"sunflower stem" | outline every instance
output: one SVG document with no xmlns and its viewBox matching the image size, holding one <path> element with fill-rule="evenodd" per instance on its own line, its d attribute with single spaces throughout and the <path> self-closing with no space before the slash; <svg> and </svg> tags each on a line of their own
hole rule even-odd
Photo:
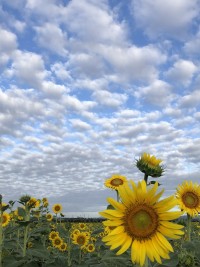
<svg viewBox="0 0 200 267">
<path fill-rule="evenodd" d="M 120 199 L 118 190 L 116 190 L 117 198 L 117 202 L 119 202 L 119 198 Z"/>
<path fill-rule="evenodd" d="M 148 257 L 145 258 L 144 267 L 148 267 L 149 266 L 148 262 L 149 263 Z"/>
<path fill-rule="evenodd" d="M 191 241 L 191 217 L 187 212 L 187 237 L 188 241 Z"/>
<path fill-rule="evenodd" d="M 144 175 L 144 179 L 147 185 L 148 179 L 148 174 L 146 172 Z"/>
</svg>

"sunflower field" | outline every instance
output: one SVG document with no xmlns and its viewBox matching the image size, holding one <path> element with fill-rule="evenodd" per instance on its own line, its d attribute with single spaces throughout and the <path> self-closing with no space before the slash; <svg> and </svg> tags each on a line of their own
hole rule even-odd
<svg viewBox="0 0 200 267">
<path fill-rule="evenodd" d="M 106 179 L 104 185 L 112 190 L 116 190 L 116 199 L 107 197 L 108 207 L 98 213 L 102 216 L 99 220 L 90 222 L 83 219 L 73 223 L 62 214 L 62 205 L 57 203 L 50 207 L 47 198 L 37 199 L 28 195 L 24 195 L 17 201 L 10 201 L 5 204 L 0 194 L 0 267 L 74 267 L 78 266 L 87 267 L 120 267 L 124 266 L 147 267 L 200 267 L 200 221 L 199 217 L 200 207 L 200 185 L 191 181 L 185 181 L 176 188 L 176 194 L 162 199 L 163 190 L 159 190 L 159 184 L 156 180 L 149 181 L 149 177 L 158 179 L 165 172 L 160 160 L 149 154 L 145 153 L 136 161 L 136 165 L 143 174 L 143 179 L 137 183 L 127 180 L 125 176 L 118 174 L 113 174 L 110 178 Z"/>
</svg>

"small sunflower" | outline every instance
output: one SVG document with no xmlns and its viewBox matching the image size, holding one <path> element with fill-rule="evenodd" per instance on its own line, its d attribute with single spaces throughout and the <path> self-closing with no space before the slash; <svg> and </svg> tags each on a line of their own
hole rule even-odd
<svg viewBox="0 0 200 267">
<path fill-rule="evenodd" d="M 54 204 L 52 208 L 53 212 L 57 214 L 62 212 L 62 205 L 60 204 Z"/>
<path fill-rule="evenodd" d="M 124 253 L 131 246 L 131 259 L 133 263 L 137 263 L 143 267 L 146 257 L 153 261 L 155 260 L 161 264 L 161 258 L 169 259 L 169 251 L 173 252 L 173 249 L 166 237 L 177 239 L 185 233 L 180 230 L 183 226 L 169 221 L 179 218 L 182 212 L 176 211 L 170 211 L 177 203 L 177 201 L 173 195 L 165 199 L 158 201 L 164 191 L 164 190 L 156 194 L 158 187 L 157 181 L 152 187 L 147 187 L 146 182 L 143 180 L 136 185 L 132 180 L 131 182 L 132 188 L 130 188 L 128 184 L 125 184 L 119 188 L 119 194 L 123 203 L 120 203 L 111 198 L 106 199 L 116 209 L 112 210 L 106 210 L 100 213 L 100 215 L 108 219 L 104 224 L 106 226 L 113 226 L 116 228 L 102 239 L 107 245 L 111 246 L 110 249 L 121 247 L 117 253 L 117 255 Z"/>
<path fill-rule="evenodd" d="M 49 238 L 51 240 L 55 239 L 55 237 L 59 236 L 59 233 L 56 231 L 52 231 L 51 233 L 50 231 Z"/>
<path fill-rule="evenodd" d="M 9 224 L 10 220 L 11 219 L 9 214 L 5 212 L 4 212 L 2 216 L 2 226 L 5 227 Z"/>
<path fill-rule="evenodd" d="M 67 243 L 62 243 L 58 248 L 59 250 L 63 252 L 67 250 Z"/>
<path fill-rule="evenodd" d="M 143 153 L 139 160 L 136 160 L 136 165 L 139 170 L 147 175 L 155 178 L 158 177 L 162 176 L 162 175 L 164 171 L 163 167 L 159 164 L 163 161 L 161 159 L 157 159 L 153 154 L 151 157 L 151 155 L 147 153 Z"/>
<path fill-rule="evenodd" d="M 54 216 L 50 213 L 47 213 L 46 216 L 47 221 L 52 221 L 53 217 Z"/>
<path fill-rule="evenodd" d="M 90 252 L 90 253 L 95 251 L 95 245 L 92 243 L 91 243 L 87 245 L 86 248 L 87 251 Z"/>
<path fill-rule="evenodd" d="M 85 232 L 80 232 L 82 233 L 76 234 L 78 235 L 74 234 L 72 239 L 72 243 L 78 245 L 82 248 L 86 246 L 87 245 L 89 240 L 89 236 L 87 236 Z"/>
<path fill-rule="evenodd" d="M 176 194 L 177 199 L 181 210 L 185 211 L 188 214 L 193 217 L 196 216 L 198 216 L 198 214 L 200 211 L 200 185 L 191 181 L 185 181 L 185 182 L 178 186 Z"/>
<path fill-rule="evenodd" d="M 57 248 L 59 248 L 63 242 L 61 238 L 58 236 L 56 236 L 52 241 L 52 245 Z"/>
<path fill-rule="evenodd" d="M 87 226 L 86 223 L 79 223 L 78 227 L 79 225 L 79 229 L 84 230 L 85 230 Z"/>
<path fill-rule="evenodd" d="M 127 181 L 126 177 L 119 174 L 113 174 L 112 176 L 105 181 L 104 185 L 109 188 L 116 190 L 118 190 L 119 186 L 124 185 L 122 184 L 127 183 Z"/>
</svg>

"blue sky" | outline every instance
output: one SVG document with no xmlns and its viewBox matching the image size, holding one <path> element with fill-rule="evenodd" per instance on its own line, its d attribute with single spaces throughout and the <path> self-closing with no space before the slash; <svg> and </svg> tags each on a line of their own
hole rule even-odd
<svg viewBox="0 0 200 267">
<path fill-rule="evenodd" d="M 145 152 L 155 155 L 163 160 L 166 171 L 160 182 L 166 190 L 165 195 L 173 194 L 177 185 L 185 180 L 199 181 L 200 153 L 200 67 L 200 37 L 199 18 L 200 5 L 198 0 L 178 0 L 174 1 L 150 0 L 100 0 L 14 0 L 2 0 L 0 4 L 0 93 L 0 182 L 4 200 L 17 199 L 23 194 L 29 194 L 39 198 L 48 197 L 52 204 L 58 202 L 64 205 L 64 212 L 95 212 L 104 209 L 107 204 L 106 197 L 116 195 L 103 186 L 105 179 L 117 172 L 135 181 L 144 178 L 135 166 L 135 159 Z"/>
</svg>

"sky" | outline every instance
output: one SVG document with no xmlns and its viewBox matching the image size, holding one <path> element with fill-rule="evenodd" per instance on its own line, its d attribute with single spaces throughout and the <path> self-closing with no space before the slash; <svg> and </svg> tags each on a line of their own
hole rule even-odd
<svg viewBox="0 0 200 267">
<path fill-rule="evenodd" d="M 165 175 L 158 179 L 165 191 L 165 197 L 174 193 L 177 186 L 185 180 L 199 182 L 200 152 L 200 23 L 200 2 L 196 0 L 100 0 L 1 0 L 0 5 L 0 188 L 4 201 L 17 200 L 26 193 L 37 198 L 47 197 L 51 204 L 58 203 L 62 204 L 64 213 L 84 214 L 101 211 L 107 206 L 106 197 L 115 197 L 115 192 L 104 187 L 104 181 L 112 175 L 118 173 L 137 182 L 143 178 L 143 174 L 136 168 L 135 162 L 144 151 L 163 160 L 162 164 L 165 168 Z"/>
</svg>

